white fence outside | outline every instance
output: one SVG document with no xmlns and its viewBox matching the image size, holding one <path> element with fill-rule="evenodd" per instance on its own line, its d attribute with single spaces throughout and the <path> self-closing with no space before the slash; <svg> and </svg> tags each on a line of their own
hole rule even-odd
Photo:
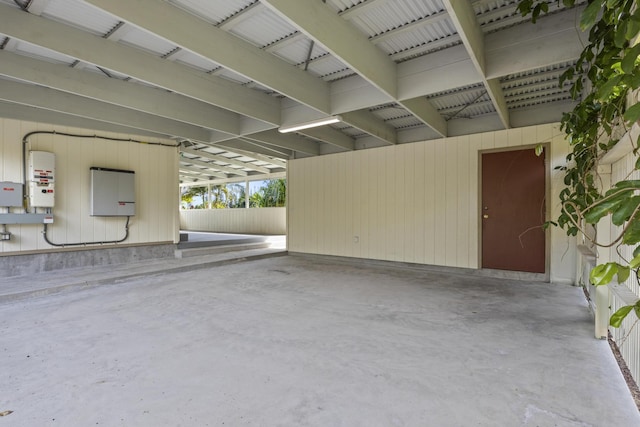
<svg viewBox="0 0 640 427">
<path fill-rule="evenodd" d="M 180 210 L 180 226 L 181 230 L 249 234 L 276 235 L 285 235 L 287 231 L 286 220 L 286 208 L 270 208 L 202 209 Z"/>
</svg>

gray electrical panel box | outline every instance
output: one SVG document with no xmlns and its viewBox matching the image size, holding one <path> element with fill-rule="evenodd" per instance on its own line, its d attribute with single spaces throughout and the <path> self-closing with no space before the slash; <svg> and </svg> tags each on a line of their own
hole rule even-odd
<svg viewBox="0 0 640 427">
<path fill-rule="evenodd" d="M 23 187 L 21 183 L 7 182 L 0 182 L 0 207 L 23 207 Z"/>
<path fill-rule="evenodd" d="M 135 172 L 131 171 L 94 167 L 90 168 L 91 176 L 90 216 L 131 216 L 135 215 Z"/>
</svg>

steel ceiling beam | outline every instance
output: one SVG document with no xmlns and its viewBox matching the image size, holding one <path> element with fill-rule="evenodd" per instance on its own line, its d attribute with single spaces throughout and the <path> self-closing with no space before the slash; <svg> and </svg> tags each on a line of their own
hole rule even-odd
<svg viewBox="0 0 640 427">
<path fill-rule="evenodd" d="M 128 22 L 140 27 L 195 53 L 211 60 L 247 78 L 325 113 L 329 113 L 330 102 L 328 94 L 328 84 L 266 52 L 246 41 L 222 29 L 217 28 L 187 12 L 165 1 L 151 0 L 138 0 L 134 2 L 127 0 L 85 0 L 88 2 Z"/>
<path fill-rule="evenodd" d="M 247 172 L 239 169 L 236 169 L 196 159 L 190 158 L 185 156 L 181 156 L 179 161 L 186 164 L 190 164 L 203 167 L 228 174 L 232 174 L 240 176 L 247 176 L 248 174 Z"/>
<path fill-rule="evenodd" d="M 59 126 L 65 126 L 83 129 L 94 132 L 109 132 L 161 139 L 167 136 L 156 132 L 151 132 L 129 127 L 67 114 L 45 109 L 10 102 L 0 101 L 0 117 L 18 120 L 27 120 L 40 123 L 48 123 Z"/>
<path fill-rule="evenodd" d="M 451 19 L 455 26 L 472 61 L 480 75 L 497 112 L 505 128 L 510 128 L 509 117 L 509 111 L 501 89 L 500 83 L 497 78 L 489 79 L 486 76 L 485 50 L 484 35 L 477 20 L 473 6 L 466 0 L 443 0 L 443 4 L 449 13 Z"/>
<path fill-rule="evenodd" d="M 81 30 L 63 24 L 26 13 L 16 8 L 0 4 L 0 27 L 3 33 L 9 36 L 68 55 L 82 61 L 97 65 L 154 85 L 209 103 L 228 110 L 277 125 L 280 120 L 279 100 L 266 94 L 246 88 L 219 77 L 209 75 L 171 61 L 166 61 L 147 52 L 95 36 Z"/>
<path fill-rule="evenodd" d="M 152 115 L 120 107 L 115 107 L 109 104 L 43 87 L 6 80 L 0 80 L 0 99 L 6 101 L 59 112 L 67 114 L 115 124 L 131 128 L 154 132 L 170 136 L 180 136 L 199 141 L 207 141 L 210 135 L 209 131 L 198 127 Z"/>
<path fill-rule="evenodd" d="M 181 164 L 180 163 L 179 168 L 179 169 L 196 173 L 202 174 L 208 177 L 214 176 L 220 178 L 227 178 L 227 175 L 223 173 L 212 170 L 210 168 L 204 169 L 197 168 L 192 166 L 188 166 Z"/>
<path fill-rule="evenodd" d="M 396 64 L 388 58 L 386 54 L 368 41 L 367 37 L 345 20 L 336 14 L 324 3 L 314 0 L 262 0 L 261 3 L 265 5 L 284 18 L 313 40 L 325 47 L 332 54 L 389 96 L 395 99 L 397 92 L 397 77 Z"/>
<path fill-rule="evenodd" d="M 13 53 L 0 50 L 0 75 L 44 86 L 123 107 L 206 128 L 214 129 L 236 135 L 240 134 L 240 118 L 237 114 L 185 96 L 159 89 L 107 77 L 73 68 L 60 64 L 49 63 Z"/>
<path fill-rule="evenodd" d="M 248 169 L 263 173 L 268 173 L 271 171 L 268 168 L 255 165 L 249 162 L 244 162 L 223 156 L 210 153 L 203 150 L 198 150 L 187 148 L 181 148 L 181 152 L 211 160 L 238 166 Z"/>
<path fill-rule="evenodd" d="M 320 150 L 318 144 L 310 140 L 291 133 L 287 134 L 282 134 L 275 130 L 268 130 L 247 135 L 243 138 L 274 146 L 311 155 L 320 155 Z"/>
</svg>

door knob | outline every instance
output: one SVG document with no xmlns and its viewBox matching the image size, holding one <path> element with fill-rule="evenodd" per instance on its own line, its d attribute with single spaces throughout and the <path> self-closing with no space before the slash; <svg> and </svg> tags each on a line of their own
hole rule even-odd
<svg viewBox="0 0 640 427">
<path fill-rule="evenodd" d="M 489 215 L 485 214 L 483 216 L 484 219 L 488 219 L 489 217 Z"/>
</svg>

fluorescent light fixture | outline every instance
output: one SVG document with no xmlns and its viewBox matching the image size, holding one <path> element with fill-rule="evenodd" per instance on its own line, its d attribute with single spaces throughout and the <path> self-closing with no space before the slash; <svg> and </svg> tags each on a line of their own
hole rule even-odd
<svg viewBox="0 0 640 427">
<path fill-rule="evenodd" d="M 339 116 L 333 116 L 325 118 L 316 120 L 295 125 L 289 126 L 284 126 L 279 128 L 278 131 L 281 133 L 295 132 L 295 131 L 331 124 L 340 122 L 342 118 Z"/>
</svg>

